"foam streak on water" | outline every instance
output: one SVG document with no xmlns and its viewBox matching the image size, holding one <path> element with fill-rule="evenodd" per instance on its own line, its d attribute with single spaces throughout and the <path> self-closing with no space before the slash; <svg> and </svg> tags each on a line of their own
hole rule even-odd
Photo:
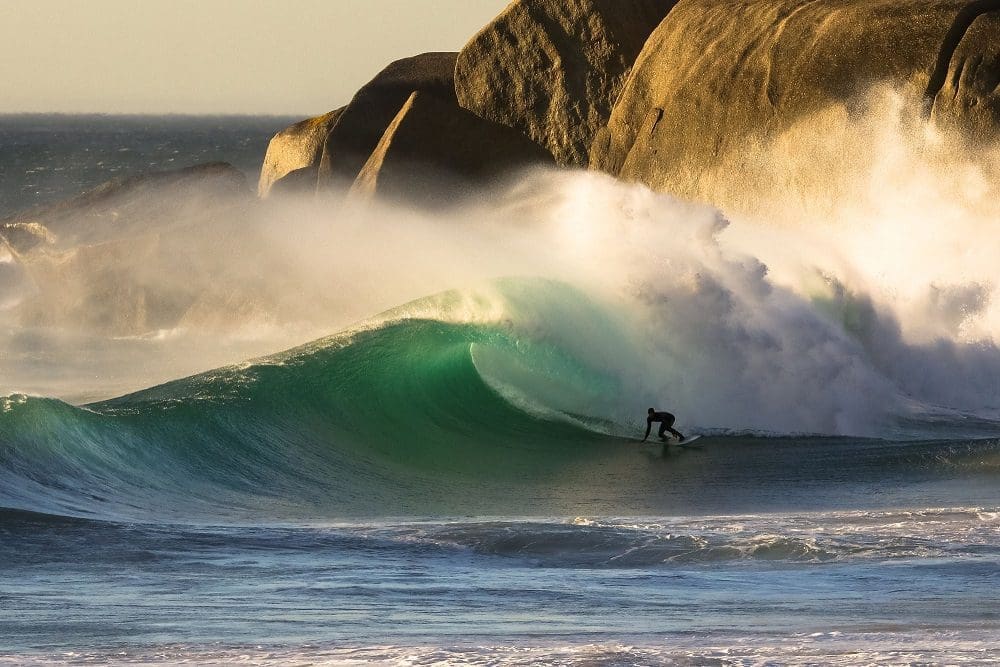
<svg viewBox="0 0 1000 667">
<path fill-rule="evenodd" d="M 0 534 L 1 592 L 8 614 L 0 660 L 62 663 L 287 662 L 451 662 L 476 664 L 550 662 L 565 664 L 669 664 L 850 663 L 861 655 L 885 664 L 946 660 L 973 663 L 997 658 L 994 639 L 1000 627 L 993 594 L 1000 582 L 1000 507 L 923 510 L 596 520 L 455 520 L 322 526 L 192 527 L 97 524 L 31 515 L 6 516 Z M 29 575 L 39 566 L 49 572 L 43 580 Z"/>
<path fill-rule="evenodd" d="M 929 630 L 915 633 L 815 633 L 804 636 L 781 636 L 762 641 L 759 637 L 721 636 L 708 640 L 670 638 L 662 645 L 608 643 L 496 644 L 390 645 L 365 647 L 346 645 L 308 645 L 295 649 L 257 645 L 203 649 L 179 645 L 162 646 L 150 651 L 124 650 L 111 653 L 69 651 L 55 658 L 26 655 L 0 656 L 0 664 L 19 664 L 26 660 L 41 665 L 115 664 L 136 665 L 211 664 L 309 666 L 314 665 L 505 665 L 533 667 L 539 664 L 588 667 L 599 665 L 701 666 L 705 665 L 743 667 L 759 665 L 922 665 L 927 664 L 994 665 L 997 655 L 986 632 L 968 637 L 949 632 Z"/>
</svg>

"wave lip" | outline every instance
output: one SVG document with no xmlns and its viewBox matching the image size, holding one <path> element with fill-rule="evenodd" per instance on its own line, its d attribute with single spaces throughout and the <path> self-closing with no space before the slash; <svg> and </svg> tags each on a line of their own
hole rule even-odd
<svg viewBox="0 0 1000 667">
<path fill-rule="evenodd" d="M 508 332 L 493 326 L 455 324 L 434 320 L 399 320 L 349 332 L 252 363 L 216 370 L 111 400 L 77 408 L 53 399 L 13 395 L 0 402 L 0 506 L 52 514 L 122 518 L 153 515 L 154 519 L 248 511 L 296 516 L 296 504 L 322 517 L 332 508 L 350 514 L 361 508 L 400 507 L 401 496 L 443 495 L 446 490 L 428 488 L 443 478 L 501 478 L 515 467 L 520 475 L 528 459 L 541 475 L 551 473 L 599 436 L 577 423 L 531 414 L 508 402 L 483 380 L 473 358 L 473 346 L 514 348 Z"/>
<path fill-rule="evenodd" d="M 525 504 L 544 515 L 582 511 L 579 502 L 604 503 L 611 513 L 668 512 L 676 499 L 692 506 L 697 484 L 710 484 L 733 465 L 760 466 L 748 455 L 725 456 L 747 441 L 728 434 L 700 461 L 666 467 L 667 455 L 634 446 L 648 395 L 630 389 L 629 381 L 644 375 L 614 310 L 570 286 L 549 280 L 498 281 L 495 302 L 475 305 L 488 316 L 468 318 L 468 300 L 457 293 L 428 298 L 356 328 L 277 355 L 175 381 L 114 399 L 77 407 L 52 399 L 13 394 L 0 400 L 0 507 L 52 514 L 112 520 L 176 521 L 233 519 L 300 520 L 345 517 L 450 515 L 458 508 L 487 516 L 498 505 L 508 509 L 526 491 Z M 998 471 L 996 443 L 939 442 L 922 448 L 847 438 L 848 474 L 861 479 L 898 472 L 906 480 L 944 470 L 967 476 L 988 476 Z M 769 437 L 771 461 L 795 467 L 804 477 L 831 477 L 822 467 L 844 467 L 845 452 L 784 442 Z M 829 559 L 824 547 L 800 542 L 739 545 L 763 556 Z M 679 558 L 702 547 L 691 541 L 660 542 L 637 550 L 647 559 Z M 688 489 L 686 498 L 666 496 L 661 474 L 670 474 L 672 487 Z M 735 490 L 748 493 L 748 472 Z M 712 552 L 725 559 L 728 545 Z M 990 502 L 970 497 L 956 502 Z M 771 480 L 773 471 L 756 471 Z"/>
</svg>

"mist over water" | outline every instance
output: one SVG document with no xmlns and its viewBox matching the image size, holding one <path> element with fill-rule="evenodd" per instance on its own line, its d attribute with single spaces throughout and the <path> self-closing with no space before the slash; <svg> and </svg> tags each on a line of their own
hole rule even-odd
<svg viewBox="0 0 1000 667">
<path fill-rule="evenodd" d="M 625 425 L 636 423 L 648 406 L 667 406 L 700 430 L 917 437 L 930 420 L 971 417 L 992 423 L 1000 403 L 1000 353 L 995 342 L 1000 312 L 992 296 L 1000 238 L 990 231 L 998 215 L 996 153 L 975 152 L 905 116 L 899 97 L 883 92 L 876 110 L 857 120 L 821 114 L 810 121 L 814 138 L 825 128 L 831 145 L 847 147 L 820 172 L 804 164 L 796 189 L 762 185 L 753 208 L 735 203 L 724 212 L 590 172 L 530 172 L 513 184 L 443 212 L 422 212 L 388 204 L 284 198 L 212 212 L 207 219 L 172 203 L 179 216 L 157 219 L 155 232 L 169 239 L 176 261 L 136 262 L 126 273 L 138 283 L 215 296 L 172 328 L 125 336 L 64 317 L 42 332 L 21 322 L 25 302 L 44 312 L 12 253 L 0 251 L 5 309 L 0 314 L 10 353 L 1 390 L 94 399 L 276 350 L 356 325 L 407 316 L 504 325 L 524 345 L 544 346 L 567 358 L 590 379 L 586 391 L 493 357 L 487 379 L 507 395 L 538 407 Z M 777 170 L 833 151 L 812 141 L 793 154 L 779 141 L 762 162 Z M 493 280 L 540 279 L 567 286 L 572 299 L 529 283 L 500 297 Z M 451 290 L 464 296 L 444 309 L 420 298 Z M 99 368 L 82 365 L 79 377 L 68 377 L 66 358 L 100 359 Z M 742 174 L 732 173 L 724 183 L 734 189 Z M 148 236 L 124 241 L 140 248 Z M 25 388 L 11 378 L 34 378 Z"/>
<path fill-rule="evenodd" d="M 995 654 L 1000 400 L 995 238 L 997 161 L 991 151 L 975 153 L 905 114 L 891 90 L 868 113 L 822 112 L 717 181 L 712 204 L 688 202 L 597 173 L 541 170 L 436 213 L 352 199 L 274 198 L 143 188 L 110 212 L 59 220 L 37 253 L 0 248 L 0 598 L 8 614 L 0 662 L 173 662 L 458 661 L 466 662 L 821 663 L 988 662 Z M 676 413 L 680 430 L 705 434 L 698 449 L 639 442 L 650 405 Z"/>
</svg>

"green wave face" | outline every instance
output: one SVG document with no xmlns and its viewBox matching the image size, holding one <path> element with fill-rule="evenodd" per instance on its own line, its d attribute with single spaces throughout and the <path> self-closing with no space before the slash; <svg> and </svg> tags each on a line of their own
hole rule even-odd
<svg viewBox="0 0 1000 667">
<path fill-rule="evenodd" d="M 828 438 L 766 438 L 718 437 L 701 451 L 664 449 L 658 441 L 637 445 L 644 406 L 641 379 L 657 372 L 613 310 L 564 285 L 538 280 L 502 281 L 483 294 L 449 293 L 406 305 L 367 325 L 264 359 L 187 378 L 104 402 L 76 408 L 56 400 L 18 395 L 0 398 L 0 508 L 64 515 L 163 521 L 327 521 L 350 517 L 582 515 L 630 516 L 777 507 L 790 502 L 799 509 L 814 504 L 836 507 L 854 478 L 864 499 L 869 495 L 868 481 L 894 473 L 901 479 L 924 479 L 929 469 L 946 480 L 961 476 L 975 503 L 992 497 L 996 473 L 996 440 L 915 444 Z M 696 398 L 712 398 L 699 382 Z"/>
<path fill-rule="evenodd" d="M 508 489 L 512 481 L 546 483 L 579 461 L 594 457 L 608 439 L 609 424 L 564 410 L 616 387 L 556 344 L 515 335 L 509 324 L 464 324 L 432 319 L 390 319 L 386 323 L 329 338 L 246 366 L 221 369 L 80 409 L 49 399 L 9 397 L 0 418 L 0 437 L 8 444 L 0 461 L 7 491 L 0 493 L 0 505 L 39 511 L 99 512 L 102 501 L 133 508 L 171 507 L 181 514 L 200 508 L 259 509 L 263 507 L 292 516 L 300 506 L 352 512 L 438 509 L 434 501 L 485 488 Z M 572 292 L 549 286 L 563 305 L 578 298 Z M 456 297 L 444 296 L 445 310 Z"/>
</svg>

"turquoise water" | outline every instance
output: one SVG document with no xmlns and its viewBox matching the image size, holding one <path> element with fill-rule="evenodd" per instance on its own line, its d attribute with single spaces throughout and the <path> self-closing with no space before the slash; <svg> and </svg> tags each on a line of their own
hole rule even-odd
<svg viewBox="0 0 1000 667">
<path fill-rule="evenodd" d="M 677 448 L 624 436 L 628 425 L 585 426 L 578 416 L 542 416 L 520 410 L 483 380 L 472 350 L 487 349 L 507 355 L 520 347 L 503 328 L 406 319 L 338 336 L 280 355 L 79 408 L 45 398 L 7 397 L 1 414 L 0 545 L 5 654 L 12 660 L 176 661 L 445 660 L 464 662 L 631 662 L 853 661 L 861 650 L 877 661 L 989 660 L 999 623 L 995 592 L 1000 581 L 1000 443 L 994 439 L 905 440 L 707 435 L 702 448 Z"/>
<path fill-rule="evenodd" d="M 0 403 L 0 664 L 348 663 L 467 664 L 992 664 L 1000 625 L 1000 443 L 996 416 L 999 358 L 995 345 L 940 338 L 924 344 L 907 341 L 898 321 L 863 299 L 828 290 L 807 299 L 770 281 L 759 263 L 709 247 L 693 272 L 677 262 L 631 282 L 632 290 L 613 298 L 594 286 L 605 275 L 589 260 L 584 281 L 534 277 L 491 281 L 486 299 L 465 289 L 427 296 L 302 346 L 113 398 L 77 404 L 5 388 Z M 640 440 L 647 406 L 675 410 L 682 431 L 703 433 L 696 449 Z M 14 329 L 18 343 L 42 358 L 46 342 Z M 690 234 L 709 240 L 722 231 L 714 214 Z M 669 237 L 688 228 L 657 220 Z M 107 338 L 109 360 L 120 341 Z"/>
<path fill-rule="evenodd" d="M 700 449 L 674 449 L 657 441 L 637 442 L 641 426 L 543 409 L 528 413 L 509 401 L 482 376 L 475 356 L 490 356 L 494 378 L 501 370 L 495 359 L 502 355 L 514 372 L 503 388 L 526 382 L 523 369 L 508 360 L 520 349 L 525 365 L 564 381 L 588 375 L 582 361 L 523 344 L 501 327 L 418 320 L 394 321 L 337 336 L 279 355 L 185 379 L 112 400 L 76 407 L 51 399 L 14 395 L 2 400 L 0 439 L 5 442 L 0 503 L 8 508 L 59 515 L 150 521 L 172 518 L 210 522 L 221 513 L 235 521 L 286 521 L 409 516 L 657 515 L 799 509 L 973 505 L 990 504 L 1000 466 L 995 440 L 976 437 L 980 424 L 969 437 L 911 441 L 877 439 L 710 434 Z M 615 383 L 606 379 L 610 402 Z"/>
</svg>

